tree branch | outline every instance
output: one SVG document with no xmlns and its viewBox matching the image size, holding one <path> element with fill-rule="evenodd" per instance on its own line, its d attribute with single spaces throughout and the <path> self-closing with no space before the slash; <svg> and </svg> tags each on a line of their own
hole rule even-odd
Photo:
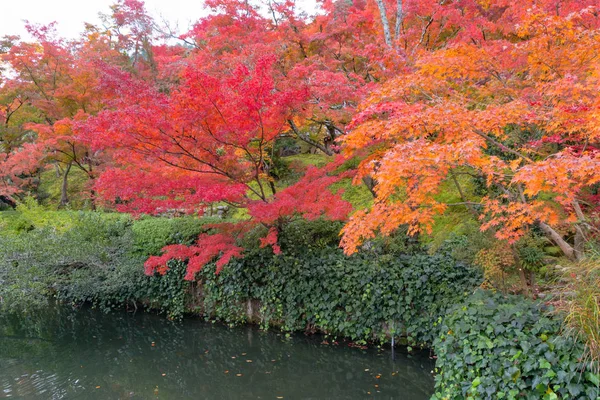
<svg viewBox="0 0 600 400">
<path fill-rule="evenodd" d="M 301 140 L 307 143 L 312 146 L 317 148 L 327 155 L 329 156 L 333 155 L 333 152 L 329 149 L 322 145 L 312 140 L 308 137 L 308 135 L 302 133 L 293 121 L 294 120 L 288 119 L 288 122 L 292 130 L 297 137 Z"/>
</svg>

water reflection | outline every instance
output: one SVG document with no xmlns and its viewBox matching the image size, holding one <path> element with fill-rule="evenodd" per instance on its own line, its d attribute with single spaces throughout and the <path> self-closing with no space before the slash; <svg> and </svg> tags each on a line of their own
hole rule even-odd
<svg viewBox="0 0 600 400">
<path fill-rule="evenodd" d="M 47 399 L 325 399 L 359 399 L 372 397 L 390 399 L 428 399 L 432 393 L 433 381 L 431 375 L 432 363 L 425 355 L 407 356 L 400 352 L 392 362 L 390 351 L 362 350 L 340 345 L 323 345 L 318 337 L 295 336 L 288 340 L 281 334 L 263 332 L 251 327 L 230 329 L 220 325 L 193 320 L 175 324 L 152 314 L 131 315 L 124 313 L 101 314 L 92 310 L 73 311 L 55 308 L 32 318 L 6 317 L 0 321 L 0 398 Z"/>
</svg>

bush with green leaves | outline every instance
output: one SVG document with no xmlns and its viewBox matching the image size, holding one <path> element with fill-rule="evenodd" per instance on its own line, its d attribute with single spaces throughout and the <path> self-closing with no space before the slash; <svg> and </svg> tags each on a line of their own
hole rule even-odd
<svg viewBox="0 0 600 400">
<path fill-rule="evenodd" d="M 479 290 L 463 304 L 456 307 L 442 319 L 440 334 L 434 342 L 434 349 L 437 356 L 436 369 L 436 393 L 432 399 L 597 399 L 600 393 L 598 386 L 598 376 L 593 373 L 592 365 L 584 361 L 583 346 L 572 337 L 561 332 L 561 319 L 552 314 L 540 303 L 536 303 L 519 296 L 508 296 Z"/>
<path fill-rule="evenodd" d="M 60 297 L 78 295 L 86 291 L 97 291 L 105 277 L 111 275 L 114 271 L 125 269 L 132 265 L 141 265 L 142 260 L 131 257 L 128 250 L 132 242 L 132 237 L 129 220 L 126 216 L 96 214 L 92 213 L 71 213 L 60 220 L 69 220 L 69 225 L 56 227 L 45 223 L 17 233 L 11 232 L 0 235 L 0 275 L 3 283 L 0 287 L 2 302 L 0 306 L 3 310 L 24 311 L 46 305 L 50 294 Z M 102 276 L 102 279 L 90 281 L 87 276 Z M 129 284 L 123 280 L 122 285 Z M 80 296 L 88 298 L 92 295 Z"/>
<path fill-rule="evenodd" d="M 148 255 L 156 252 L 166 245 L 176 243 L 190 243 L 201 229 L 204 222 L 189 218 L 175 219 L 148 219 L 134 222 L 127 215 L 87 212 L 50 212 L 40 209 L 33 213 L 31 206 L 17 211 L 2 215 L 2 221 L 14 229 L 7 229 L 0 233 L 0 311 L 19 312 L 31 312 L 47 305 L 50 299 L 77 304 L 87 302 L 105 310 L 125 306 L 134 308 L 141 304 L 166 313 L 172 318 L 181 318 L 185 309 L 185 295 L 188 283 L 183 280 L 184 266 L 174 265 L 165 276 L 144 276 L 143 264 Z M 23 225 L 26 221 L 27 229 L 15 229 Z"/>
<path fill-rule="evenodd" d="M 73 227 L 75 220 L 83 213 L 75 212 L 53 211 L 41 205 L 32 197 L 26 197 L 22 203 L 18 204 L 16 210 L 9 210 L 0 212 L 0 231 L 3 236 L 8 235 L 16 235 L 20 233 L 47 227 L 57 230 L 63 231 Z"/>
<path fill-rule="evenodd" d="M 223 221 L 217 218 L 198 218 L 194 217 L 162 218 L 150 217 L 146 216 L 134 221 L 132 227 L 134 238 L 133 248 L 131 249 L 134 253 L 146 256 L 160 254 L 162 248 L 168 244 L 180 244 L 191 245 L 197 238 L 199 234 L 207 231 L 206 225 Z"/>
</svg>

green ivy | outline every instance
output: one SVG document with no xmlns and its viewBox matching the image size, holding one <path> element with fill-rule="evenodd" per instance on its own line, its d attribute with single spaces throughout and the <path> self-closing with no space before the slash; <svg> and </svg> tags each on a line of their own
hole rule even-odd
<svg viewBox="0 0 600 400">
<path fill-rule="evenodd" d="M 205 267 L 199 276 L 200 296 L 197 311 L 206 317 L 222 320 L 232 325 L 245 321 L 248 304 L 252 301 L 253 308 L 259 307 L 259 318 L 264 328 L 275 325 L 286 331 L 317 330 L 333 335 L 347 337 L 355 341 L 388 340 L 388 333 L 405 336 L 410 344 L 430 344 L 434 339 L 434 325 L 445 312 L 448 306 L 460 301 L 470 294 L 480 282 L 480 276 L 476 271 L 456 262 L 447 255 L 388 255 L 380 256 L 373 252 L 347 257 L 336 247 L 309 247 L 303 252 L 287 252 L 282 256 L 276 256 L 265 250 L 251 252 L 243 259 L 231 262 L 219 275 L 215 275 L 215 265 Z"/>
<path fill-rule="evenodd" d="M 561 334 L 561 320 L 550 315 L 543 305 L 518 296 L 507 296 L 479 290 L 464 303 L 454 308 L 443 320 L 439 336 L 434 342 L 434 349 L 437 356 L 436 369 L 436 393 L 432 399 L 597 399 L 599 395 L 598 376 L 593 374 L 590 365 L 583 362 L 583 347 L 570 336 Z"/>
<path fill-rule="evenodd" d="M 147 299 L 149 307 L 156 310 L 160 310 L 166 313 L 169 319 L 182 319 L 186 310 L 187 296 L 191 282 L 184 280 L 187 266 L 183 262 L 176 260 L 171 260 L 168 264 L 169 269 L 165 275 L 155 275 L 151 277 L 145 277 L 145 280 L 136 293 L 136 297 L 140 299 Z"/>
</svg>

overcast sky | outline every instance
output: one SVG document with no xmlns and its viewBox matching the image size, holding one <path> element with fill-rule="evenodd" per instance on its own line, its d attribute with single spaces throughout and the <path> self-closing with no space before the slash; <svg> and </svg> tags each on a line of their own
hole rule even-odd
<svg viewBox="0 0 600 400">
<path fill-rule="evenodd" d="M 57 29 L 60 35 L 69 38 L 76 38 L 83 30 L 84 22 L 98 23 L 98 12 L 109 13 L 109 6 L 117 0 L 0 0 L 0 37 L 7 35 L 18 35 L 26 38 L 23 19 L 35 23 L 47 24 L 54 21 L 58 23 Z M 206 13 L 202 0 L 145 0 L 147 11 L 160 22 L 162 16 L 172 24 L 178 23 L 180 31 L 185 31 L 188 26 Z M 299 7 L 310 12 L 314 9 L 315 0 L 296 0 Z"/>
</svg>

